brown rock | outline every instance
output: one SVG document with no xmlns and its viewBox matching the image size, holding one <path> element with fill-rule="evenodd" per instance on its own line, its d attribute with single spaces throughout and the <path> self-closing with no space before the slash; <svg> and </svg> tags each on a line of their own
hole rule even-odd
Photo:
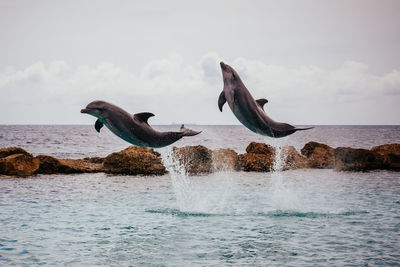
<svg viewBox="0 0 400 267">
<path fill-rule="evenodd" d="M 251 142 L 246 149 L 247 153 L 239 156 L 238 160 L 238 164 L 239 169 L 246 171 L 269 171 L 276 168 L 283 170 L 291 169 L 304 168 L 308 166 L 307 159 L 303 156 L 299 154 L 293 146 L 286 146 L 281 148 L 280 155 L 282 161 L 281 166 L 275 166 L 276 151 L 274 147 L 261 143 Z"/>
<path fill-rule="evenodd" d="M 400 170 L 400 144 L 383 144 L 385 145 L 375 146 L 370 150 L 378 153 L 383 156 L 384 156 L 384 164 L 386 169 L 396 170 Z"/>
<path fill-rule="evenodd" d="M 48 174 L 67 173 L 76 173 L 73 169 L 66 165 L 60 162 L 60 160 L 56 158 L 50 156 L 44 155 L 40 155 L 36 157 L 39 160 L 40 164 L 39 168 L 36 172 L 36 173 L 43 174 Z"/>
<path fill-rule="evenodd" d="M 234 150 L 230 149 L 216 149 L 212 151 L 212 160 L 214 169 L 217 170 L 222 171 L 233 170 L 236 168 L 237 164 L 238 155 Z"/>
<path fill-rule="evenodd" d="M 400 170 L 400 155 L 390 154 L 384 156 L 384 165 L 386 169 L 395 170 Z"/>
<path fill-rule="evenodd" d="M 134 146 L 131 146 L 121 151 L 113 153 L 104 158 L 104 171 L 108 173 L 121 174 L 135 175 L 139 174 L 146 175 L 161 175 L 166 173 L 166 170 L 158 153 L 155 153 L 153 149 Z"/>
<path fill-rule="evenodd" d="M 103 163 L 96 160 L 92 161 L 92 158 L 88 160 L 84 159 L 60 159 L 61 164 L 67 166 L 73 170 L 73 172 L 80 173 L 89 173 L 102 172 L 103 170 Z"/>
<path fill-rule="evenodd" d="M 2 158 L 6 157 L 10 155 L 17 154 L 22 154 L 31 157 L 33 157 L 32 154 L 29 153 L 23 149 L 18 147 L 10 147 L 6 148 L 0 148 L 0 158 Z"/>
<path fill-rule="evenodd" d="M 328 145 L 315 142 L 309 142 L 301 149 L 301 153 L 308 158 L 308 166 L 312 168 L 333 168 L 335 159 L 334 156 L 334 149 Z"/>
<path fill-rule="evenodd" d="M 74 173 L 99 172 L 102 171 L 103 163 L 94 163 L 89 160 L 91 159 L 76 159 L 78 160 L 71 159 L 58 159 L 50 156 L 44 155 L 40 155 L 36 157 L 40 161 L 40 166 L 36 173 L 45 174 L 54 174 L 61 173 L 65 174 Z"/>
<path fill-rule="evenodd" d="M 39 160 L 28 155 L 24 154 L 14 154 L 1 158 L 0 159 L 0 174 L 15 176 L 29 176 L 33 174 L 39 167 Z"/>
<path fill-rule="evenodd" d="M 275 154 L 275 150 L 272 146 L 262 143 L 252 142 L 247 146 L 246 151 L 248 153 L 260 154 L 269 155 L 273 155 Z"/>
<path fill-rule="evenodd" d="M 98 157 L 87 157 L 83 159 L 84 161 L 92 163 L 102 163 L 104 162 L 104 158 Z"/>
<path fill-rule="evenodd" d="M 359 171 L 364 171 L 376 169 L 380 169 L 384 168 L 384 157 L 381 155 L 373 151 L 362 149 L 357 149 L 346 147 L 339 147 L 334 150 L 334 158 L 335 156 L 334 168 L 338 170 Z"/>
<path fill-rule="evenodd" d="M 373 151 L 378 153 L 382 155 L 386 155 L 391 154 L 396 155 L 400 155 L 400 144 L 383 144 L 385 145 L 376 146 L 371 148 L 371 151 Z"/>
<path fill-rule="evenodd" d="M 193 174 L 210 173 L 213 169 L 213 165 L 212 154 L 211 150 L 203 146 L 199 145 L 197 146 L 187 146 L 179 148 L 174 147 L 173 152 L 173 156 L 185 167 L 187 174 Z"/>
<path fill-rule="evenodd" d="M 261 154 L 251 153 L 246 153 L 238 156 L 238 169 L 246 171 L 265 172 L 267 172 L 271 170 L 273 166 L 274 158 L 272 155 Z"/>
<path fill-rule="evenodd" d="M 290 169 L 307 168 L 308 166 L 308 162 L 306 157 L 300 154 L 299 153 L 293 146 L 286 146 L 282 148 L 281 155 L 282 160 L 283 164 L 283 169 L 285 170 Z"/>
</svg>

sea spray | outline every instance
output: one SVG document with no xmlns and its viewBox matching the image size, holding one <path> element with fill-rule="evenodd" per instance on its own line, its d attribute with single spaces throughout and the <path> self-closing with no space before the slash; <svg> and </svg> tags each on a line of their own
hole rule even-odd
<svg viewBox="0 0 400 267">
<path fill-rule="evenodd" d="M 229 200 L 232 196 L 232 189 L 231 172 L 219 172 L 210 174 L 206 176 L 195 176 L 189 177 L 184 163 L 178 159 L 172 148 L 168 147 L 159 150 L 164 164 L 170 176 L 173 189 L 176 199 L 179 211 L 191 213 L 220 214 L 228 212 L 230 202 Z"/>
<path fill-rule="evenodd" d="M 271 203 L 272 209 L 277 210 L 297 210 L 300 206 L 298 197 L 295 189 L 289 186 L 291 185 L 285 181 L 287 177 L 287 173 L 284 172 L 286 161 L 287 155 L 286 151 L 282 146 L 282 139 L 272 139 L 272 143 L 271 141 L 270 144 L 275 150 L 275 158 L 272 166 L 271 173 L 271 183 L 270 181 L 271 189 Z"/>
</svg>

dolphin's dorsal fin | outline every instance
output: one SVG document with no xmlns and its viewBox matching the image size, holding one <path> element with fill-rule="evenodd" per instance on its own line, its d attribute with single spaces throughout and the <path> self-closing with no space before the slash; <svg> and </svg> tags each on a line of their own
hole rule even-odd
<svg viewBox="0 0 400 267">
<path fill-rule="evenodd" d="M 149 117 L 156 116 L 152 113 L 148 112 L 143 112 L 141 113 L 137 113 L 133 115 L 134 117 L 135 118 L 136 118 L 141 121 L 147 123 L 149 122 L 147 122 Z"/>
<path fill-rule="evenodd" d="M 225 95 L 224 91 L 222 91 L 218 99 L 218 106 L 221 112 L 222 112 L 222 108 L 226 101 Z"/>
<path fill-rule="evenodd" d="M 95 123 L 95 128 L 97 132 L 100 132 L 100 130 L 104 125 L 98 118 Z"/>
<path fill-rule="evenodd" d="M 264 98 L 263 98 L 256 100 L 257 103 L 263 110 L 264 108 L 265 103 L 268 103 L 268 100 Z"/>
</svg>

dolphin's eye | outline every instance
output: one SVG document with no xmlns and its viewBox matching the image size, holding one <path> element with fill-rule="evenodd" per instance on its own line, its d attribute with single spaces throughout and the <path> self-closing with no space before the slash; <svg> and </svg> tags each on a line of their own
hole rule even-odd
<svg viewBox="0 0 400 267">
<path fill-rule="evenodd" d="M 236 78 L 235 73 L 232 72 L 232 77 L 235 78 Z"/>
</svg>

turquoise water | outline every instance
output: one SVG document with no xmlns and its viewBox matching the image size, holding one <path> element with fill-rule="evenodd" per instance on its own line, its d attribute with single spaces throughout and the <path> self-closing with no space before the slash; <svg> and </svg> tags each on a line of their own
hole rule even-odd
<svg viewBox="0 0 400 267">
<path fill-rule="evenodd" d="M 0 178 L 0 266 L 33 266 L 37 265 L 60 266 L 222 266 L 351 266 L 400 265 L 400 173 L 384 171 L 357 173 L 328 170 L 313 170 L 279 171 L 279 162 L 274 163 L 277 171 L 270 173 L 222 172 L 202 176 L 186 177 L 176 162 L 168 160 L 168 149 L 160 150 L 171 174 L 157 177 L 123 176 L 100 174 L 60 175 L 41 175 L 29 178 Z M 58 157 L 79 158 L 87 156 L 103 156 L 125 148 L 129 145 L 107 131 L 98 134 L 92 126 L 58 126 L 0 125 L 0 147 L 19 146 L 36 155 L 45 154 Z M 334 146 L 347 146 L 369 148 L 375 145 L 400 142 L 400 126 L 318 126 L 314 129 L 294 134 L 274 142 L 275 146 L 289 144 L 299 149 L 311 140 L 321 142 Z M 243 153 L 250 140 L 271 143 L 272 139 L 258 136 L 241 126 L 189 126 L 195 130 L 203 130 L 201 135 L 185 138 L 174 144 L 178 146 L 201 144 L 211 148 L 226 147 Z M 179 126 L 161 126 L 166 130 L 177 130 Z"/>
<path fill-rule="evenodd" d="M 278 178 L 270 173 L 223 173 L 194 177 L 190 179 L 191 196 L 187 196 L 181 207 L 175 193 L 181 189 L 173 186 L 169 175 L 158 177 L 111 176 L 103 174 L 61 175 L 41 176 L 26 179 L 10 178 L 2 179 L 0 183 L 0 265 L 34 265 L 38 264 L 79 266 L 86 265 L 120 266 L 139 265 L 165 265 L 169 266 L 206 265 L 295 265 L 299 266 L 322 265 L 398 265 L 400 258 L 400 178 L 398 173 L 390 172 L 349 173 L 327 170 L 300 170 L 283 172 Z"/>
</svg>

